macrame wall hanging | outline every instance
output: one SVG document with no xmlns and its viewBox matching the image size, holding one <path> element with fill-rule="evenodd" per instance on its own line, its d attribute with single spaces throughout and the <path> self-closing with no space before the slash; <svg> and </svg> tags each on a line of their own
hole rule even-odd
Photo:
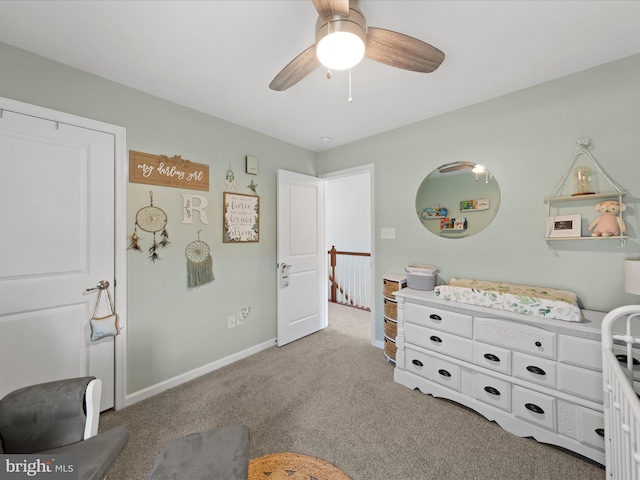
<svg viewBox="0 0 640 480">
<path fill-rule="evenodd" d="M 188 244 L 185 250 L 185 255 L 187 259 L 187 278 L 188 288 L 194 288 L 212 281 L 215 279 L 213 271 L 213 264 L 209 246 L 206 242 L 200 240 L 200 231 L 198 231 L 198 240 L 192 242 Z"/>
<path fill-rule="evenodd" d="M 234 173 L 231 169 L 231 165 L 229 165 L 229 168 L 226 173 L 225 186 L 225 191 L 229 191 L 234 192 L 238 190 L 238 187 L 236 182 Z"/>
<path fill-rule="evenodd" d="M 130 244 L 128 248 L 142 252 L 139 242 L 140 239 L 137 234 L 138 227 L 142 230 L 153 234 L 153 243 L 149 250 L 149 258 L 153 263 L 160 258 L 157 252 L 159 248 L 165 248 L 170 245 L 168 231 L 167 233 L 166 226 L 168 218 L 165 212 L 161 209 L 153 205 L 153 192 L 150 190 L 150 206 L 143 207 L 137 212 L 135 225 L 133 234 L 130 238 Z M 160 231 L 160 240 L 158 243 L 156 235 Z"/>
</svg>

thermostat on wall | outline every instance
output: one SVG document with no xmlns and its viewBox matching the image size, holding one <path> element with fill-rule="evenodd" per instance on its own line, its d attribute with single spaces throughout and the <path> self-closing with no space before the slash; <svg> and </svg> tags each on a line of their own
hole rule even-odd
<svg viewBox="0 0 640 480">
<path fill-rule="evenodd" d="M 258 158 L 253 156 L 246 156 L 246 173 L 256 175 L 258 174 Z"/>
</svg>

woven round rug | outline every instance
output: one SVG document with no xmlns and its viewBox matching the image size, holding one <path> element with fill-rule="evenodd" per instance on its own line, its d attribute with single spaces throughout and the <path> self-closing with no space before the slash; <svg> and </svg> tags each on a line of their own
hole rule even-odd
<svg viewBox="0 0 640 480">
<path fill-rule="evenodd" d="M 287 452 L 265 455 L 250 461 L 249 468 L 248 480 L 352 480 L 347 474 L 337 467 L 323 460 L 318 458 L 300 454 Z"/>
</svg>

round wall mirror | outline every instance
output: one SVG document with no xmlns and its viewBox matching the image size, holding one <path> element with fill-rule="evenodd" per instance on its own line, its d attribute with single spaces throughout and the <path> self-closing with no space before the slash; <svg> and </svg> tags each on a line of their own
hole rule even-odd
<svg viewBox="0 0 640 480">
<path fill-rule="evenodd" d="M 436 235 L 447 238 L 461 238 L 476 234 L 488 226 L 496 215 L 500 202 L 500 193 L 498 184 L 493 175 L 484 166 L 469 162 L 453 162 L 439 167 L 428 175 L 421 184 L 416 195 L 416 209 L 418 217 L 425 228 Z"/>
</svg>

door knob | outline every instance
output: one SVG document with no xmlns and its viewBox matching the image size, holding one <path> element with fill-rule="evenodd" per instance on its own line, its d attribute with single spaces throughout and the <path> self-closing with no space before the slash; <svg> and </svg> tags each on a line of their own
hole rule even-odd
<svg viewBox="0 0 640 480">
<path fill-rule="evenodd" d="M 88 292 L 96 290 L 103 290 L 107 289 L 110 285 L 110 283 L 106 280 L 102 280 L 97 283 L 96 287 L 90 288 L 88 288 L 84 291 Z"/>
</svg>

